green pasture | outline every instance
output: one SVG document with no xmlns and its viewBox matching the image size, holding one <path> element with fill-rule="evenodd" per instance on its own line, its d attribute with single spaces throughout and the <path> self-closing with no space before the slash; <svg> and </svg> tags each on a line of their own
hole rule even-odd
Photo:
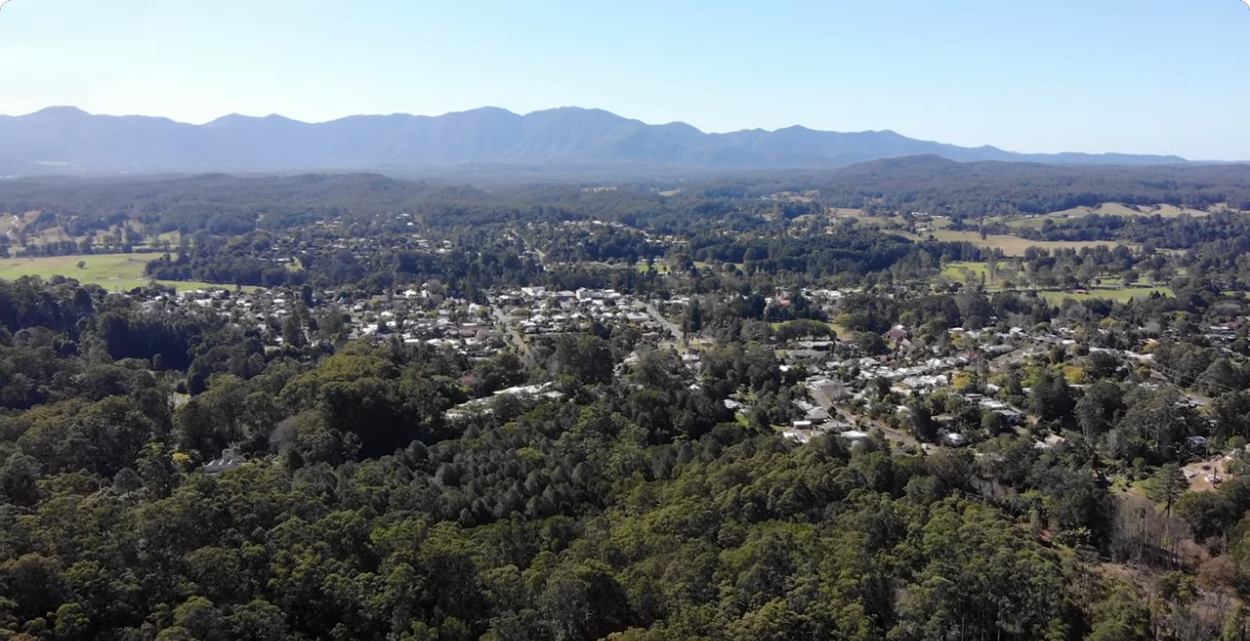
<svg viewBox="0 0 1250 641">
<path fill-rule="evenodd" d="M 146 285 L 154 280 L 144 275 L 146 264 L 160 255 L 155 253 L 133 254 L 80 255 L 47 257 L 0 259 L 0 279 L 12 280 L 25 276 L 36 276 L 47 279 L 57 276 L 75 279 L 82 283 L 96 284 L 113 291 L 125 291 Z M 156 281 L 183 291 L 226 286 L 192 281 Z"/>
</svg>

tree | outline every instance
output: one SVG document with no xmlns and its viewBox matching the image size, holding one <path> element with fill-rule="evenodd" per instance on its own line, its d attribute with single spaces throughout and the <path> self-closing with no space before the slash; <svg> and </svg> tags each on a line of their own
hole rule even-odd
<svg viewBox="0 0 1250 641">
<path fill-rule="evenodd" d="M 610 381 L 613 375 L 614 364 L 609 343 L 598 336 L 591 335 L 571 336 L 565 335 L 558 339 L 551 359 L 550 368 L 556 375 L 570 375 L 585 384 L 605 383 Z"/>
<path fill-rule="evenodd" d="M 1233 609 L 1226 619 L 1221 634 L 1220 641 L 1244 641 L 1246 637 L 1246 620 L 1245 609 L 1242 603 L 1239 602 L 1234 604 Z"/>
<path fill-rule="evenodd" d="M 1103 379 L 1120 379 L 1119 371 L 1122 365 L 1121 360 L 1111 352 L 1103 351 L 1091 351 L 1086 360 L 1085 371 L 1090 379 L 1096 381 Z"/>
<path fill-rule="evenodd" d="M 932 420 L 932 414 L 926 405 L 919 403 L 913 403 L 908 406 L 908 415 L 910 419 L 910 430 L 917 439 L 926 442 L 935 442 L 938 437 L 938 426 L 936 422 Z"/>
<path fill-rule="evenodd" d="M 1116 430 L 1122 438 L 1112 450 L 1120 450 L 1127 460 L 1135 456 L 1145 456 L 1156 462 L 1172 461 L 1187 437 L 1205 433 L 1208 428 L 1205 420 L 1189 402 L 1175 389 L 1151 390 L 1139 388 L 1123 401 L 1127 408 L 1122 419 L 1117 422 Z"/>
<path fill-rule="evenodd" d="M 1226 393 L 1242 391 L 1245 385 L 1244 377 L 1232 364 L 1227 358 L 1217 358 L 1211 364 L 1195 381 L 1196 387 L 1206 395 L 1216 397 Z"/>
<path fill-rule="evenodd" d="M 1002 415 L 994 411 L 986 410 L 982 412 L 980 427 L 991 437 L 995 437 L 1007 430 L 1007 426 L 1006 421 Z"/>
<path fill-rule="evenodd" d="M 90 626 L 90 619 L 86 611 L 80 603 L 66 603 L 59 607 L 54 616 L 55 623 L 53 630 L 57 638 L 63 640 L 83 639 Z"/>
<path fill-rule="evenodd" d="M 283 342 L 287 345 L 298 348 L 304 346 L 306 342 L 303 328 L 294 314 L 286 318 L 283 323 Z M 379 320 L 379 328 L 384 327 L 384 322 Z"/>
<path fill-rule="evenodd" d="M 1148 486 L 1148 495 L 1154 502 L 1165 504 L 1165 514 L 1170 515 L 1174 504 L 1189 488 L 1188 481 L 1177 464 L 1169 463 L 1160 467 L 1152 477 Z"/>
<path fill-rule="evenodd" d="M 1190 527 L 1196 541 L 1203 542 L 1213 537 L 1226 534 L 1241 518 L 1244 512 L 1227 497 L 1230 492 L 1206 492 L 1184 493 L 1176 499 L 1174 507 L 1178 515 L 1183 518 Z M 1241 482 L 1237 480 L 1229 483 Z"/>
<path fill-rule="evenodd" d="M 1031 410 L 1043 420 L 1049 421 L 1062 420 L 1070 418 L 1074 405 L 1071 389 L 1063 376 L 1057 376 L 1048 369 L 1043 369 L 1032 386 L 1029 406 Z"/>
<path fill-rule="evenodd" d="M 862 351 L 870 355 L 879 355 L 888 353 L 889 349 L 883 337 L 875 332 L 859 332 L 854 337 L 855 343 Z"/>
<path fill-rule="evenodd" d="M 682 329 L 683 334 L 688 336 L 700 332 L 703 326 L 703 317 L 701 307 L 697 298 L 692 300 L 683 318 Z"/>
<path fill-rule="evenodd" d="M 1250 437 L 1250 391 L 1240 390 L 1234 392 L 1221 394 L 1212 400 L 1211 407 L 1211 415 L 1214 422 L 1215 434 L 1226 438 L 1234 436 Z"/>
<path fill-rule="evenodd" d="M 1110 427 L 1118 412 L 1122 410 L 1122 393 L 1118 385 L 1107 381 L 1100 380 L 1085 389 L 1084 394 L 1075 406 L 1075 414 L 1077 423 L 1086 439 L 1092 439 L 1105 433 Z"/>
<path fill-rule="evenodd" d="M 40 467 L 38 461 L 31 456 L 20 454 L 12 454 L 0 468 L 0 495 L 15 505 L 26 506 L 34 505 L 40 499 L 40 494 L 37 484 L 40 477 Z"/>
<path fill-rule="evenodd" d="M 244 605 L 235 608 L 227 620 L 231 638 L 241 641 L 279 641 L 287 636 L 284 612 L 269 602 L 260 599 L 256 599 Z"/>
</svg>

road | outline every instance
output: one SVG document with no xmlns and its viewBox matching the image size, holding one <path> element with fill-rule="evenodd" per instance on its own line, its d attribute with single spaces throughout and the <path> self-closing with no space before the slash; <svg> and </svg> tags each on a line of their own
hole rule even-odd
<svg viewBox="0 0 1250 641">
<path fill-rule="evenodd" d="M 492 306 L 492 316 L 497 325 L 504 331 L 508 332 L 511 336 L 510 342 L 516 346 L 520 353 L 519 356 L 526 356 L 529 352 L 529 346 L 510 315 L 506 313 L 498 306 Z"/>
<path fill-rule="evenodd" d="M 652 304 L 648 302 L 647 309 L 648 313 L 658 322 L 671 332 L 675 340 L 679 344 L 683 344 L 685 337 L 679 325 L 674 323 L 668 319 Z"/>
</svg>

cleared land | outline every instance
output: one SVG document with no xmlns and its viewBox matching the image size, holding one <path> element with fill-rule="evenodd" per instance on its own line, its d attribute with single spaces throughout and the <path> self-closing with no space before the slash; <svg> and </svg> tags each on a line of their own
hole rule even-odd
<svg viewBox="0 0 1250 641">
<path fill-rule="evenodd" d="M 663 274 L 669 273 L 670 269 L 669 265 L 661 261 L 656 261 L 650 266 L 644 262 L 640 262 L 636 264 L 637 270 L 641 273 L 645 273 L 654 270 L 658 273 Z"/>
<path fill-rule="evenodd" d="M 1217 485 L 1208 480 L 1208 475 L 1214 475 L 1220 478 L 1221 482 L 1230 479 L 1233 475 L 1227 471 L 1225 458 L 1221 455 L 1208 460 L 1191 463 L 1183 468 L 1183 472 L 1189 483 L 1189 491 L 1200 492 L 1209 492 L 1217 490 Z"/>
<path fill-rule="evenodd" d="M 1105 215 L 1112 215 L 1124 217 L 1158 215 L 1166 218 L 1177 217 L 1184 215 L 1197 217 L 1210 215 L 1205 211 L 1179 207 L 1171 205 L 1141 206 L 1137 207 L 1116 203 L 1105 203 L 1096 207 L 1079 207 L 1050 213 L 1045 215 L 1022 218 L 1017 218 L 1007 221 L 1008 226 L 1015 228 L 1029 228 L 1040 229 L 1048 219 L 1057 224 L 1070 219 L 1088 216 L 1092 214 Z"/>
<path fill-rule="evenodd" d="M 962 261 L 948 263 L 943 269 L 941 275 L 952 280 L 963 281 L 969 276 L 980 278 L 984 278 L 989 280 L 989 267 L 985 263 Z"/>
<path fill-rule="evenodd" d="M 1174 291 L 1167 287 L 1135 287 L 1133 288 L 1096 288 L 1088 290 L 1089 294 L 1077 294 L 1066 291 L 1055 291 L 1039 292 L 1040 296 L 1052 304 L 1057 304 L 1066 299 L 1071 299 L 1079 301 L 1086 300 L 1109 300 L 1115 302 L 1127 302 L 1132 299 L 1143 299 L 1149 297 L 1154 291 L 1168 297 L 1175 297 Z"/>
<path fill-rule="evenodd" d="M 1169 287 L 1140 285 L 1136 287 L 1115 287 L 1111 286 L 1095 287 L 1088 290 L 1086 294 L 1078 294 L 1068 290 L 1039 291 L 1039 295 L 1052 304 L 1060 304 L 1064 299 L 1085 300 L 1108 300 L 1118 302 L 1126 302 L 1131 299 L 1148 297 L 1152 292 L 1158 292 L 1164 296 L 1173 297 L 1174 293 Z M 962 261 L 945 264 L 940 277 L 959 282 L 966 282 L 969 276 L 978 279 L 984 278 L 987 289 L 993 291 L 1000 289 L 1005 279 L 1012 275 L 1003 273 L 1011 268 L 1008 263 L 999 263 L 998 279 L 990 277 L 988 265 L 984 263 Z"/>
<path fill-rule="evenodd" d="M 1034 241 L 1014 236 L 1002 235 L 988 235 L 985 239 L 981 238 L 979 232 L 973 231 L 956 231 L 940 229 L 930 233 L 939 241 L 956 242 L 967 242 L 980 247 L 1001 249 L 1006 256 L 1023 256 L 1029 247 L 1038 247 L 1044 249 L 1079 249 L 1098 246 L 1114 246 L 1119 243 L 1100 241 Z"/>
<path fill-rule="evenodd" d="M 0 213 L 0 235 L 7 235 L 15 245 L 21 234 L 26 233 L 25 243 L 32 245 L 42 245 L 66 241 L 81 242 L 89 238 L 85 235 L 71 236 L 62 225 L 56 225 L 38 230 L 33 228 L 42 213 L 36 210 L 22 214 Z M 176 231 L 170 231 L 147 237 L 145 241 L 138 243 L 134 247 L 156 249 L 160 247 L 162 241 L 169 241 L 173 247 L 179 245 L 180 233 Z M 144 232 L 143 225 L 135 220 L 131 220 L 97 232 L 98 237 L 120 234 L 124 231 Z"/>
<path fill-rule="evenodd" d="M 0 259 L 0 279 L 11 280 L 24 276 L 38 276 L 46 279 L 55 276 L 62 276 L 75 279 L 83 283 L 94 283 L 111 290 L 124 291 L 143 286 L 154 280 L 143 276 L 146 263 L 156 258 L 158 254 L 137 254 L 77 255 L 49 257 Z M 224 286 L 192 281 L 156 281 L 176 288 L 181 291 Z M 84 264 L 82 268 L 77 266 L 80 261 Z"/>
</svg>

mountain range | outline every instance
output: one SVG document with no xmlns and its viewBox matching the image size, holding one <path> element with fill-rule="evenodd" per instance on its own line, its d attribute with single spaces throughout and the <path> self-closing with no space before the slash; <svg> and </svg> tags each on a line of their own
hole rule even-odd
<svg viewBox="0 0 1250 641">
<path fill-rule="evenodd" d="M 888 130 L 848 133 L 818 131 L 798 126 L 772 131 L 756 129 L 721 134 L 705 133 L 685 123 L 651 125 L 598 109 L 560 108 L 521 115 L 491 107 L 433 117 L 406 115 L 358 115 L 322 123 L 305 123 L 280 116 L 254 117 L 230 115 L 199 126 L 157 117 L 92 115 L 74 107 L 52 107 L 25 116 L 0 116 L 0 175 L 151 173 L 213 171 L 238 172 L 277 172 L 359 170 L 392 172 L 421 168 L 488 166 L 577 169 L 649 168 L 734 169 L 831 168 L 884 158 L 928 154 L 958 161 L 1028 161 L 1055 164 L 1173 164 L 1187 162 L 1178 156 L 1067 153 L 1051 154 L 1021 154 L 987 146 L 970 148 L 909 138 Z"/>
</svg>

